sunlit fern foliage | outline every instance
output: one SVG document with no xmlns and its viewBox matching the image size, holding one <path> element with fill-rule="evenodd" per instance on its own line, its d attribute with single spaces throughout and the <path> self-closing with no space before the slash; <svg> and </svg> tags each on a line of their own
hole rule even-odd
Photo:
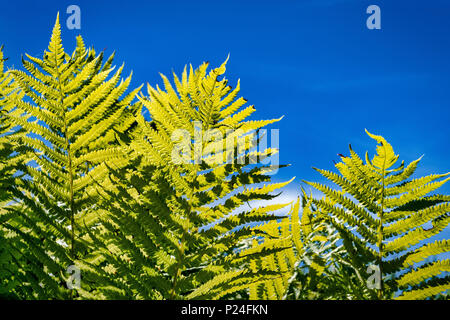
<svg viewBox="0 0 450 320">
<path fill-rule="evenodd" d="M 273 254 L 259 257 L 251 261 L 249 266 L 254 273 L 261 269 L 268 270 L 274 273 L 271 277 L 267 277 L 264 281 L 252 283 L 249 288 L 249 299 L 254 300 L 267 300 L 285 299 L 288 292 L 289 286 L 295 278 L 299 270 L 299 264 L 302 260 L 302 256 L 304 252 L 304 244 L 301 239 L 301 229 L 299 217 L 299 200 L 292 206 L 291 211 L 288 217 L 281 220 L 270 221 L 260 228 L 272 236 L 271 237 L 260 239 L 253 239 L 244 252 L 251 252 L 260 247 L 275 248 L 280 249 Z"/>
<path fill-rule="evenodd" d="M 262 267 L 279 274 L 263 282 L 251 285 L 249 291 L 249 298 L 253 300 L 277 300 L 286 299 L 290 300 L 367 299 L 371 297 L 365 281 L 355 268 L 348 261 L 348 257 L 343 247 L 339 245 L 340 237 L 337 231 L 312 203 L 313 197 L 302 190 L 302 197 L 293 206 L 288 220 L 270 222 L 264 226 L 264 230 L 268 230 L 279 237 L 267 243 L 272 247 L 286 248 L 275 254 L 263 257 L 257 261 L 253 261 L 251 266 L 255 271 Z"/>
<path fill-rule="evenodd" d="M 10 140 L 13 136 L 17 138 L 23 136 L 23 131 L 15 129 L 8 117 L 14 107 L 13 99 L 22 97 L 22 95 L 13 79 L 11 72 L 6 70 L 4 62 L 6 60 L 3 53 L 3 45 L 0 48 L 0 191 L 0 203 L 11 200 L 12 196 L 11 191 L 11 187 L 14 183 L 13 176 L 19 173 L 23 162 L 26 158 L 27 154 L 27 149 L 21 145 L 15 144 Z"/>
<path fill-rule="evenodd" d="M 449 223 L 449 195 L 430 194 L 450 179 L 448 173 L 410 180 L 420 159 L 406 166 L 393 167 L 398 159 L 389 143 L 382 137 L 370 134 L 379 144 L 376 155 L 363 161 L 353 150 L 336 165 L 339 173 L 316 169 L 341 189 L 336 190 L 324 184 L 307 182 L 324 194 L 320 199 L 304 192 L 295 203 L 278 203 L 276 196 L 290 181 L 274 184 L 271 173 L 283 166 L 273 166 L 271 160 L 279 151 L 261 144 L 266 127 L 280 120 L 248 120 L 256 109 L 239 96 L 240 83 L 233 89 L 224 77 L 227 61 L 212 70 L 206 62 L 196 69 L 186 67 L 180 78 L 175 74 L 172 82 L 162 74 L 164 88 L 148 86 L 146 95 L 140 92 L 141 87 L 130 89 L 131 75 L 122 80 L 123 67 L 113 68 L 113 55 L 104 60 L 104 53 L 86 48 L 81 36 L 77 37 L 75 50 L 70 55 L 63 49 L 58 15 L 47 50 L 40 59 L 27 55 L 22 60 L 25 71 L 5 69 L 3 51 L 0 47 L 0 298 L 27 299 L 303 299 L 402 299 L 449 298 L 444 294 L 449 288 L 449 260 L 440 259 L 440 254 L 449 252 L 449 240 L 432 241 Z M 81 268 L 81 287 L 69 290 L 69 266 Z M 371 266 L 377 266 L 381 273 L 380 287 L 373 288 L 368 283 Z"/>
<path fill-rule="evenodd" d="M 207 73 L 208 64 L 204 63 L 197 70 L 184 71 L 180 80 L 175 74 L 175 89 L 164 75 L 165 90 L 148 86 L 148 96 L 141 96 L 140 100 L 147 109 L 152 119 L 149 123 L 141 115 L 137 115 L 138 126 L 129 140 L 123 139 L 124 147 L 133 159 L 131 166 L 116 170 L 112 165 L 110 178 L 107 182 L 112 188 L 99 187 L 99 193 L 105 198 L 101 203 L 101 226 L 90 235 L 104 257 L 101 261 L 79 262 L 86 280 L 96 284 L 94 292 L 82 292 L 88 297 L 98 293 L 102 298 L 187 299 L 218 299 L 248 287 L 249 283 L 263 281 L 274 274 L 269 270 L 254 270 L 244 267 L 258 257 L 272 254 L 280 249 L 259 245 L 252 253 L 240 250 L 243 241 L 257 237 L 275 237 L 254 224 L 283 218 L 273 213 L 289 204 L 253 205 L 254 200 L 274 199 L 271 193 L 289 183 L 271 183 L 268 173 L 277 168 L 248 161 L 251 156 L 259 156 L 261 161 L 278 151 L 274 149 L 256 150 L 257 139 L 248 139 L 249 134 L 278 120 L 245 121 L 255 110 L 253 105 L 238 111 L 247 101 L 238 97 L 239 83 L 233 91 L 225 78 L 219 79 L 225 71 L 225 63 Z M 176 132 L 184 128 L 189 144 L 179 153 L 183 161 L 173 157 L 179 137 Z M 218 138 L 208 139 L 208 130 L 214 128 Z M 203 137 L 200 145 L 189 143 L 199 136 Z M 226 148 L 227 140 L 232 150 Z"/>
<path fill-rule="evenodd" d="M 8 114 L 9 125 L 20 126 L 27 135 L 19 137 L 12 136 L 8 139 L 32 148 L 32 155 L 25 170 L 27 177 L 17 184 L 12 191 L 16 199 L 20 199 L 27 210 L 19 209 L 14 211 L 14 219 L 5 225 L 11 231 L 20 236 L 22 251 L 30 262 L 22 271 L 28 276 L 22 287 L 30 287 L 25 298 L 67 298 L 71 294 L 66 288 L 64 277 L 67 267 L 83 256 L 88 246 L 82 238 L 83 234 L 78 225 L 95 203 L 91 195 L 93 181 L 101 180 L 106 171 L 106 164 L 113 161 L 118 164 L 127 162 L 116 142 L 115 131 L 123 131 L 135 121 L 132 102 L 138 90 L 133 91 L 123 97 L 131 79 L 121 80 L 122 67 L 113 73 L 112 56 L 103 63 L 103 53 L 98 54 L 92 49 L 86 49 L 81 36 L 77 37 L 76 49 L 70 56 L 63 49 L 58 15 L 48 48 L 41 59 L 26 55 L 27 59 L 23 59 L 23 66 L 28 72 L 15 70 L 11 71 L 17 86 L 26 96 L 10 99 L 14 107 Z"/>
<path fill-rule="evenodd" d="M 14 148 L 8 141 L 8 136 L 11 131 L 10 125 L 6 118 L 11 105 L 10 102 L 10 96 L 18 93 L 15 87 L 11 75 L 5 69 L 4 63 L 5 59 L 3 51 L 3 46 L 0 47 L 0 297 L 5 298 L 9 297 L 14 298 L 14 295 L 11 293 L 19 283 L 15 279 L 18 268 L 13 266 L 15 257 L 12 248 L 8 244 L 11 240 L 6 240 L 13 236 L 2 226 L 6 219 L 6 212 L 3 208 L 8 205 L 12 198 L 10 187 L 13 183 L 13 177 L 16 166 L 12 157 Z"/>
<path fill-rule="evenodd" d="M 450 266 L 448 259 L 438 259 L 430 263 L 424 263 L 429 257 L 449 252 L 450 244 L 448 240 L 432 241 L 432 237 L 439 234 L 450 224 L 450 199 L 449 195 L 430 194 L 449 180 L 449 174 L 435 174 L 419 178 L 409 179 L 415 171 L 420 159 L 414 161 L 405 167 L 404 162 L 395 167 L 399 157 L 388 142 L 382 137 L 367 132 L 369 136 L 378 142 L 376 154 L 371 160 L 367 152 L 364 161 L 350 148 L 350 156 L 341 156 L 342 161 L 336 164 L 339 173 L 319 169 L 315 169 L 341 188 L 336 190 L 324 184 L 307 182 L 326 196 L 321 199 L 312 199 L 312 202 L 339 232 L 345 249 L 349 256 L 348 262 L 367 280 L 375 270 L 367 270 L 372 265 L 378 267 L 380 272 L 380 280 L 378 284 L 374 280 L 372 289 L 379 299 L 389 299 L 395 297 L 399 299 L 422 299 L 436 297 L 450 288 L 449 276 Z"/>
</svg>

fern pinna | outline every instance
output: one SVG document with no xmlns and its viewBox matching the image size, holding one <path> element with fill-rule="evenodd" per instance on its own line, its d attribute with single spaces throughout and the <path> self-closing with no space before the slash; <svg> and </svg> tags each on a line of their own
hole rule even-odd
<svg viewBox="0 0 450 320">
<path fill-rule="evenodd" d="M 105 298 L 172 299 L 217 299 L 248 288 L 249 283 L 260 282 L 276 273 L 263 269 L 255 271 L 247 267 L 252 260 L 285 249 L 260 246 L 252 252 L 241 250 L 244 241 L 254 238 L 275 237 L 254 224 L 283 218 L 276 212 L 289 204 L 278 204 L 255 206 L 253 201 L 275 198 L 271 193 L 289 183 L 270 183 L 270 173 L 275 167 L 252 162 L 248 159 L 257 155 L 261 161 L 278 151 L 274 149 L 255 150 L 257 139 L 248 139 L 249 134 L 278 120 L 243 121 L 255 111 L 252 105 L 237 112 L 247 101 L 238 97 L 239 85 L 233 90 L 227 84 L 227 79 L 218 79 L 225 71 L 225 64 L 207 73 L 208 64 L 204 63 L 196 70 L 184 70 L 181 79 L 174 75 L 176 88 L 162 75 L 166 91 L 148 86 L 148 96 L 141 96 L 140 100 L 149 112 L 152 122 L 147 122 L 142 115 L 137 115 L 138 126 L 129 140 L 124 136 L 123 143 L 133 157 L 132 165 L 117 170 L 112 166 L 108 184 L 113 188 L 99 188 L 99 194 L 103 195 L 101 227 L 90 234 L 104 257 L 101 263 L 86 263 L 82 268 L 85 278 L 103 284 L 96 286 L 95 293 Z M 216 139 L 206 139 L 208 129 L 215 129 Z M 179 138 L 187 138 L 188 144 L 179 149 Z M 199 136 L 204 138 L 200 144 L 189 144 Z M 83 292 L 88 298 L 93 293 Z M 184 136 L 177 133 L 182 128 Z M 225 148 L 227 140 L 231 149 Z M 178 157 L 172 155 L 175 149 Z"/>
<path fill-rule="evenodd" d="M 317 169 L 322 175 L 339 186 L 341 190 L 335 190 L 321 183 L 307 182 L 326 196 L 322 199 L 313 199 L 313 203 L 330 221 L 339 230 L 345 248 L 354 267 L 368 279 L 373 271 L 379 271 L 379 281 L 374 281 L 373 287 L 379 299 L 387 299 L 395 296 L 399 299 L 422 299 L 434 297 L 450 289 L 450 261 L 446 259 L 439 259 L 432 262 L 427 261 L 434 256 L 449 252 L 450 244 L 448 240 L 431 242 L 427 240 L 438 234 L 448 226 L 450 221 L 450 196 L 436 194 L 428 195 L 448 181 L 450 173 L 429 175 L 425 177 L 409 180 L 415 171 L 420 159 L 414 161 L 405 167 L 404 162 L 395 167 L 399 157 L 388 142 L 382 137 L 366 132 L 369 136 L 378 142 L 377 153 L 371 160 L 366 152 L 365 162 L 350 148 L 350 156 L 341 156 L 342 162 L 335 164 L 340 173 Z M 377 266 L 378 270 L 368 270 L 371 265 Z"/>
<path fill-rule="evenodd" d="M 16 216 L 20 221 L 20 227 L 9 224 L 9 228 L 20 236 L 28 249 L 27 254 L 32 262 L 24 272 L 30 275 L 24 286 L 30 286 L 29 298 L 65 298 L 70 295 L 66 288 L 67 268 L 85 253 L 88 245 L 84 239 L 80 225 L 88 225 L 93 221 L 88 217 L 96 203 L 92 196 L 96 181 L 100 180 L 107 171 L 106 163 L 114 161 L 116 165 L 127 162 L 116 142 L 116 132 L 125 131 L 134 121 L 135 106 L 131 103 L 139 88 L 125 95 L 132 76 L 121 81 L 122 66 L 113 75 L 112 56 L 103 63 L 103 52 L 97 55 L 93 49 L 86 49 L 81 36 L 77 37 L 77 45 L 72 55 L 67 54 L 63 48 L 58 14 L 49 46 L 42 59 L 29 56 L 22 62 L 28 73 L 16 70 L 11 72 L 17 85 L 26 96 L 22 99 L 18 97 L 12 101 L 15 107 L 8 116 L 12 124 L 21 127 L 27 134 L 19 141 L 34 150 L 26 169 L 27 177 L 15 188 L 14 196 L 22 200 L 27 210 L 16 210 Z"/>
</svg>

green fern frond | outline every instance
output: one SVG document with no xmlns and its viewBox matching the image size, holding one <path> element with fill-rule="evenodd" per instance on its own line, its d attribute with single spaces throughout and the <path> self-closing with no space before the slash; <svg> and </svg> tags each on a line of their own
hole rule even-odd
<svg viewBox="0 0 450 320">
<path fill-rule="evenodd" d="M 107 241 L 118 250 L 102 250 L 102 256 L 121 278 L 123 294 L 130 298 L 139 298 L 134 293 L 143 290 L 135 287 L 137 269 L 140 277 L 158 279 L 157 281 L 140 281 L 146 292 L 145 297 L 156 296 L 166 299 L 217 299 L 248 288 L 249 283 L 263 283 L 265 276 L 273 275 L 272 270 L 251 272 L 245 268 L 253 261 L 274 255 L 286 245 L 284 237 L 268 230 L 268 226 L 282 218 L 274 213 L 287 206 L 280 204 L 261 206 L 253 206 L 254 201 L 269 200 L 277 197 L 273 193 L 287 185 L 290 181 L 279 183 L 270 183 L 269 167 L 249 161 L 254 157 L 264 159 L 274 154 L 276 149 L 255 150 L 257 143 L 245 136 L 260 128 L 278 120 L 244 122 L 251 112 L 239 112 L 243 100 L 237 97 L 238 89 L 231 91 L 225 79 L 219 79 L 225 71 L 226 62 L 219 67 L 208 72 L 208 64 L 203 64 L 196 70 L 185 68 L 181 78 L 175 77 L 175 86 L 162 74 L 165 90 L 148 85 L 148 96 L 141 95 L 138 100 L 149 111 L 151 122 L 146 121 L 141 114 L 136 115 L 137 129 L 131 133 L 127 152 L 133 160 L 128 166 L 115 168 L 108 164 L 111 174 L 102 184 L 108 183 L 110 187 L 100 188 L 96 191 L 103 200 L 99 202 L 106 213 L 101 221 L 101 228 L 91 236 L 97 238 L 99 244 Z M 174 161 L 173 154 L 179 139 L 184 137 L 190 141 L 181 161 Z M 266 244 L 258 244 L 253 251 L 242 250 L 242 243 L 258 237 L 267 239 Z M 215 130 L 220 139 L 205 139 L 209 130 Z M 98 288 L 103 296 L 110 297 L 110 293 Z M 102 271 L 98 266 L 91 266 L 99 275 Z M 180 129 L 184 132 L 176 139 L 172 139 Z M 108 281 L 118 282 L 108 275 Z"/>
<path fill-rule="evenodd" d="M 393 297 L 396 290 L 401 290 L 400 298 L 422 298 L 431 297 L 448 288 L 441 284 L 424 288 L 426 283 L 448 269 L 448 261 L 444 260 L 420 267 L 406 273 L 402 272 L 405 268 L 444 252 L 449 252 L 446 241 L 427 244 L 427 240 L 443 231 L 449 224 L 449 197 L 444 195 L 428 195 L 450 180 L 449 173 L 428 176 L 411 180 L 406 180 L 412 176 L 421 158 L 406 166 L 402 163 L 396 169 L 394 166 L 400 157 L 395 154 L 393 148 L 383 137 L 371 134 L 366 130 L 367 134 L 378 143 L 375 155 L 371 160 L 366 152 L 365 162 L 350 148 L 350 157 L 341 156 L 342 162 L 335 165 L 340 174 L 324 170 L 316 170 L 326 178 L 340 187 L 340 192 L 324 184 L 306 182 L 326 195 L 323 199 L 313 199 L 312 203 L 326 215 L 339 232 L 344 241 L 343 246 L 352 259 L 352 265 L 359 274 L 364 275 L 370 265 L 378 266 L 381 274 L 380 285 L 376 290 L 378 298 L 383 299 Z M 423 226 L 431 222 L 432 229 L 426 230 Z"/>
<path fill-rule="evenodd" d="M 30 213 L 27 219 L 18 213 L 24 230 L 30 231 L 20 233 L 22 241 L 30 245 L 40 243 L 39 249 L 30 251 L 30 259 L 34 258 L 39 263 L 48 268 L 54 280 L 43 283 L 42 291 L 48 293 L 42 298 L 58 298 L 67 297 L 68 291 L 61 283 L 65 283 L 64 275 L 68 266 L 84 256 L 88 250 L 89 244 L 85 241 L 86 233 L 82 228 L 84 216 L 95 210 L 95 191 L 97 184 L 107 178 L 108 170 L 104 163 L 113 163 L 118 166 L 127 164 L 126 152 L 122 150 L 117 142 L 115 131 L 124 132 L 135 120 L 135 116 L 138 106 L 131 104 L 139 88 L 126 94 L 132 76 L 121 81 L 122 66 L 112 75 L 111 58 L 103 64 L 103 53 L 96 55 L 93 49 L 89 50 L 85 48 L 82 38 L 78 36 L 75 51 L 70 55 L 64 51 L 58 14 L 53 30 L 48 48 L 41 59 L 27 55 L 22 64 L 28 72 L 12 70 L 11 74 L 23 95 L 16 95 L 12 98 L 8 118 L 12 126 L 20 126 L 24 132 L 23 136 L 16 136 L 10 139 L 18 144 L 23 144 L 32 150 L 25 172 L 28 177 L 20 182 L 14 195 L 23 201 Z M 70 232 L 61 232 L 57 235 L 52 235 L 56 220 L 58 225 L 57 230 L 69 228 Z M 60 252 L 59 256 L 51 259 L 51 255 L 57 248 Z M 40 225 L 44 215 L 50 224 Z M 66 244 L 65 246 L 55 245 L 55 241 Z M 31 274 L 36 270 L 28 270 Z M 91 219 L 92 224 L 96 221 Z"/>
</svg>

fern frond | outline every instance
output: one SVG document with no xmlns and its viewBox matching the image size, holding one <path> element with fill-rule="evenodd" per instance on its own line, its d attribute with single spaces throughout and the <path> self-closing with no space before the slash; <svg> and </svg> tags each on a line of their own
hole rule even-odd
<svg viewBox="0 0 450 320">
<path fill-rule="evenodd" d="M 443 231 L 450 224 L 448 196 L 435 194 L 428 195 L 450 180 L 449 173 L 432 175 L 407 181 L 414 172 L 421 158 L 405 166 L 403 161 L 397 168 L 393 167 L 400 157 L 395 154 L 393 148 L 383 137 L 371 134 L 366 130 L 367 134 L 378 143 L 375 155 L 371 160 L 366 152 L 365 162 L 350 148 L 350 157 L 342 157 L 342 162 L 335 164 L 341 174 L 317 169 L 323 176 L 340 187 L 343 191 L 337 191 L 324 184 L 307 182 L 326 196 L 322 199 L 313 199 L 312 203 L 328 217 L 333 225 L 338 229 L 343 241 L 343 247 L 351 259 L 351 264 L 358 273 L 363 275 L 370 264 L 378 266 L 381 274 L 380 285 L 376 290 L 378 299 L 392 298 L 396 290 L 401 290 L 400 298 L 423 298 L 435 296 L 446 287 L 438 283 L 434 287 L 429 280 L 434 279 L 442 272 L 448 271 L 448 260 L 442 260 L 404 272 L 404 268 L 423 261 L 448 250 L 446 241 L 427 244 L 427 240 Z M 431 223 L 432 229 L 426 229 L 422 226 Z"/>
<path fill-rule="evenodd" d="M 132 132 L 127 151 L 132 161 L 128 166 L 111 168 L 108 178 L 100 183 L 104 187 L 97 190 L 104 215 L 112 222 L 101 219 L 102 231 L 98 230 L 91 236 L 98 238 L 99 243 L 109 241 L 118 250 L 102 250 L 101 255 L 115 270 L 120 270 L 121 281 L 125 295 L 130 298 L 139 298 L 131 294 L 142 289 L 135 288 L 136 270 L 141 265 L 140 277 L 154 277 L 159 274 L 158 281 L 141 284 L 147 288 L 146 297 L 157 295 L 165 299 L 217 299 L 247 288 L 250 283 L 260 283 L 264 281 L 264 276 L 273 275 L 273 270 L 250 272 L 246 266 L 261 258 L 276 255 L 278 251 L 285 249 L 285 237 L 267 229 L 271 223 L 284 218 L 276 213 L 287 206 L 282 204 L 252 206 L 255 201 L 275 199 L 274 192 L 286 186 L 290 181 L 271 184 L 267 166 L 248 161 L 253 157 L 260 161 L 274 154 L 276 149 L 255 150 L 257 143 L 245 136 L 259 128 L 279 120 L 256 121 L 244 122 L 254 108 L 238 113 L 244 99 L 237 98 L 238 90 L 230 91 L 226 79 L 219 79 L 225 71 L 225 64 L 208 72 L 208 64 L 202 64 L 197 70 L 185 68 L 181 78 L 175 77 L 175 86 L 162 74 L 165 90 L 148 85 L 148 96 L 139 96 L 139 102 L 150 112 L 151 122 L 146 121 L 142 115 L 136 115 L 137 129 Z M 172 138 L 181 129 L 190 143 L 182 161 L 174 161 L 173 154 L 178 141 Z M 263 244 L 257 244 L 253 251 L 243 250 L 242 243 L 258 237 L 268 240 Z M 220 140 L 206 139 L 208 130 L 213 130 L 220 135 Z M 100 152 L 92 155 L 93 159 L 104 156 L 109 158 L 113 155 Z M 236 152 L 223 151 L 227 144 Z M 287 267 L 281 261 L 277 261 L 282 268 Z M 85 156 L 80 163 L 89 157 Z"/>
</svg>

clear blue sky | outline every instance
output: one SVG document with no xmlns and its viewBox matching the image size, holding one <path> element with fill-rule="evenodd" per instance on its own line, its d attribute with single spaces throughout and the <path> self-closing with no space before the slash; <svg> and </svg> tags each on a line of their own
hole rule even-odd
<svg viewBox="0 0 450 320">
<path fill-rule="evenodd" d="M 286 115 L 274 128 L 280 128 L 281 162 L 293 164 L 276 175 L 277 181 L 297 176 L 293 187 L 299 187 L 301 179 L 323 181 L 311 166 L 327 169 L 333 169 L 332 160 L 338 160 L 337 153 L 348 154 L 348 142 L 361 154 L 367 149 L 373 154 L 375 143 L 363 133 L 365 128 L 388 139 L 402 158 L 409 162 L 425 154 L 419 174 L 449 172 L 450 102 L 450 1 L 418 1 L 307 0 L 299 1 L 87 1 L 68 1 L 3 1 L 0 13 L 0 42 L 4 44 L 8 63 L 21 68 L 20 57 L 23 52 L 40 57 L 47 46 L 57 11 L 61 13 L 64 46 L 72 51 L 77 33 L 83 34 L 86 45 L 94 45 L 97 50 L 116 51 L 116 65 L 125 62 L 127 72 L 133 70 L 133 87 L 148 82 L 153 85 L 161 82 L 158 72 L 170 75 L 172 69 L 180 73 L 184 65 L 190 63 L 196 66 L 206 60 L 217 66 L 231 53 L 226 76 L 234 83 L 240 77 L 243 96 L 256 106 L 255 118 L 272 118 Z M 381 7 L 381 30 L 367 30 L 366 25 L 366 9 L 371 3 Z M 67 6 L 75 4 L 81 8 L 81 30 L 68 30 L 65 26 Z M 448 185 L 441 192 L 450 193 Z"/>
</svg>

